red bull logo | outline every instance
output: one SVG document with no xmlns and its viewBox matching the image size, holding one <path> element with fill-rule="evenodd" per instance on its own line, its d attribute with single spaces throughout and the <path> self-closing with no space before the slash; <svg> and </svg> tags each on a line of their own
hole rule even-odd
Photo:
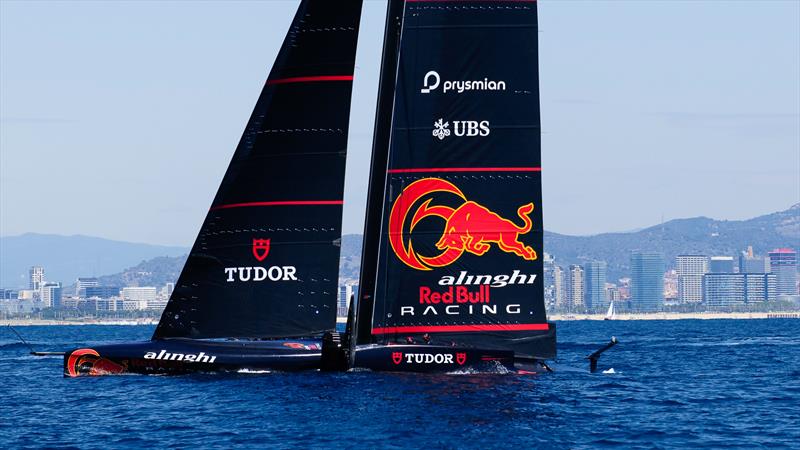
<svg viewBox="0 0 800 450">
<path fill-rule="evenodd" d="M 98 352 L 92 349 L 79 349 L 72 352 L 67 359 L 66 367 L 67 371 L 66 375 L 70 377 L 77 377 L 83 375 L 88 375 L 93 376 L 124 373 L 127 367 L 105 358 L 101 357 Z"/>
<path fill-rule="evenodd" d="M 395 202 L 390 213 L 389 226 L 389 238 L 392 249 L 401 261 L 416 270 L 428 270 L 449 265 L 458 259 L 465 252 L 480 256 L 488 252 L 494 243 L 502 251 L 515 254 L 526 260 L 534 260 L 538 257 L 534 249 L 519 241 L 521 236 L 531 231 L 533 223 L 529 216 L 534 209 L 533 203 L 524 204 L 517 209 L 517 215 L 522 222 L 521 226 L 500 216 L 481 204 L 468 200 L 461 190 L 448 181 L 437 178 L 426 178 L 414 182 L 404 189 Z M 418 223 L 428 217 L 439 217 L 446 222 L 441 236 L 434 246 L 441 251 L 438 255 L 429 256 L 420 254 L 414 250 L 410 235 Z M 433 199 L 429 198 L 423 201 L 412 214 L 411 210 L 423 198 L 435 193 L 450 193 L 464 201 L 457 207 L 438 205 L 431 205 Z M 407 231 L 403 229 L 410 213 L 411 221 Z"/>
</svg>

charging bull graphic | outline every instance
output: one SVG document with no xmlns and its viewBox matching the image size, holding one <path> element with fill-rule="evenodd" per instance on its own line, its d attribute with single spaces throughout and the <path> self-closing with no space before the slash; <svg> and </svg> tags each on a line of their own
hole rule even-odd
<svg viewBox="0 0 800 450">
<path fill-rule="evenodd" d="M 465 252 L 480 256 L 489 251 L 492 243 L 505 252 L 516 254 L 526 260 L 535 260 L 538 256 L 534 250 L 520 241 L 520 236 L 531 231 L 533 224 L 529 216 L 534 209 L 533 203 L 524 204 L 517 209 L 517 213 L 523 224 L 519 225 L 498 215 L 484 206 L 467 199 L 460 189 L 448 181 L 437 178 L 425 178 L 414 182 L 405 188 L 395 201 L 390 214 L 389 223 L 389 240 L 394 253 L 407 265 L 418 270 L 430 270 L 451 264 Z M 445 226 L 441 236 L 435 246 L 441 253 L 434 256 L 419 255 L 413 248 L 413 244 L 408 236 L 419 222 L 426 217 L 439 217 L 445 221 Z M 430 205 L 434 199 L 430 198 L 421 203 L 411 217 L 410 226 L 406 234 L 403 227 L 413 206 L 426 196 L 435 193 L 449 193 L 457 196 L 464 202 L 456 208 L 440 205 Z"/>
</svg>

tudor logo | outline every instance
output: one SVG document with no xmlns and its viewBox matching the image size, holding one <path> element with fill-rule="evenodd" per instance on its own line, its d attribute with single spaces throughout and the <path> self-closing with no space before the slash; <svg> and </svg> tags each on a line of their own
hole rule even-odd
<svg viewBox="0 0 800 450">
<path fill-rule="evenodd" d="M 239 267 L 225 267 L 224 272 L 226 276 L 226 282 L 248 282 L 253 281 L 258 282 L 267 281 L 298 281 L 296 274 L 297 270 L 295 266 L 280 266 L 275 265 L 268 267 L 253 266 Z M 271 239 L 257 239 L 253 238 L 251 250 L 253 255 L 260 263 L 269 255 Z"/>
<path fill-rule="evenodd" d="M 264 260 L 268 256 L 270 248 L 270 239 L 256 239 L 254 238 L 252 242 L 252 252 L 254 257 L 260 262 Z"/>
<path fill-rule="evenodd" d="M 395 365 L 399 365 L 404 362 L 407 364 L 453 364 L 454 360 L 453 354 L 443 353 L 412 353 L 392 352 L 392 361 Z M 467 356 L 465 352 L 457 352 L 455 355 L 455 360 L 459 365 L 463 365 L 466 362 Z"/>
<path fill-rule="evenodd" d="M 442 85 L 442 93 L 454 92 L 460 94 L 469 91 L 506 91 L 506 83 L 503 81 L 496 81 L 485 78 L 482 80 L 445 80 L 443 83 L 438 72 L 432 70 L 427 72 L 423 78 L 423 86 L 419 92 L 426 94 L 436 90 Z"/>
<path fill-rule="evenodd" d="M 491 131 L 489 121 L 485 120 L 481 121 L 469 120 L 453 120 L 452 135 L 459 137 L 484 137 L 489 135 Z M 432 131 L 432 136 L 439 139 L 440 141 L 451 135 L 450 122 L 441 118 L 434 122 L 434 127 Z"/>
</svg>

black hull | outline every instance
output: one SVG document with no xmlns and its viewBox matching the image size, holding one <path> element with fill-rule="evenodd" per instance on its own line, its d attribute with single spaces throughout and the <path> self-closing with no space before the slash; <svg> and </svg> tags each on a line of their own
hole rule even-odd
<svg viewBox="0 0 800 450">
<path fill-rule="evenodd" d="M 443 346 L 413 344 L 413 345 L 367 345 L 355 347 L 354 368 L 388 372 L 469 373 L 512 373 L 523 374 L 549 372 L 550 370 L 544 360 L 532 358 L 517 358 L 512 351 L 492 350 Z"/>
<path fill-rule="evenodd" d="M 122 374 L 183 374 L 197 372 L 295 371 L 322 369 L 322 340 L 301 339 L 291 340 L 251 341 L 238 340 L 220 341 L 181 339 L 166 339 L 143 342 L 103 345 L 66 352 L 64 358 L 64 377 Z"/>
</svg>

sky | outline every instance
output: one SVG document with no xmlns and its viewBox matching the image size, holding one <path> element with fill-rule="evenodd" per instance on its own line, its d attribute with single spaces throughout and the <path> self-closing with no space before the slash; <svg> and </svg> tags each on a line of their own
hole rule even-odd
<svg viewBox="0 0 800 450">
<path fill-rule="evenodd" d="M 133 242 L 189 246 L 193 242 L 293 17 L 297 1 L 64 2 L 0 0 L 0 236 L 29 232 L 88 235 Z M 676 218 L 703 216 L 734 221 L 782 210 L 800 201 L 800 1 L 584 1 L 540 0 L 539 9 L 544 212 L 545 230 L 580 235 L 633 230 Z M 366 0 L 364 5 L 355 74 L 343 232 L 361 233 L 377 88 L 385 2 Z"/>
</svg>

